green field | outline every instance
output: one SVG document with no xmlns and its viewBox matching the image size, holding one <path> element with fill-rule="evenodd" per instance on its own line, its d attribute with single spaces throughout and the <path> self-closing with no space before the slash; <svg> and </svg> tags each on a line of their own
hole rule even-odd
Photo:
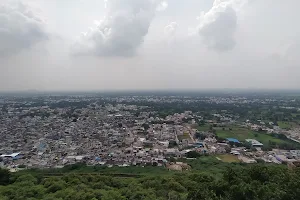
<svg viewBox="0 0 300 200">
<path fill-rule="evenodd" d="M 296 117 L 300 116 L 300 113 L 292 113 L 292 115 L 291 113 L 292 117 Z"/>
<path fill-rule="evenodd" d="M 292 128 L 292 124 L 290 122 L 278 121 L 278 126 L 283 129 L 285 129 Z"/>
<path fill-rule="evenodd" d="M 177 138 L 178 136 L 178 140 L 189 139 L 190 139 L 190 137 L 189 133 L 183 133 L 183 135 L 178 135 Z"/>
<path fill-rule="evenodd" d="M 235 138 L 242 142 L 246 140 L 244 139 L 254 139 L 264 144 L 268 144 L 269 142 L 270 141 L 278 143 L 281 143 L 286 142 L 280 139 L 272 137 L 272 136 L 265 133 L 259 133 L 245 128 L 239 127 L 235 127 L 237 128 L 232 128 L 232 130 L 226 129 L 224 130 L 220 129 L 216 132 L 218 137 L 225 138 Z"/>
<path fill-rule="evenodd" d="M 280 144 L 285 145 L 287 144 L 292 145 L 298 149 L 300 148 L 300 144 L 294 142 L 290 140 L 286 140 L 274 137 L 273 136 L 266 133 L 253 131 L 249 129 L 242 127 L 237 126 L 235 125 L 236 126 L 222 127 L 214 127 L 212 128 L 216 130 L 216 135 L 221 138 L 235 138 L 239 140 L 240 142 L 244 142 L 246 138 L 247 139 L 254 139 L 262 143 L 266 146 L 270 146 L 269 145 L 270 142 L 275 143 L 278 145 Z M 209 127 L 210 127 L 207 123 L 206 125 L 197 127 L 198 131 L 209 131 Z M 294 124 L 290 123 L 284 124 L 283 122 L 281 125 L 291 126 Z"/>
<path fill-rule="evenodd" d="M 239 140 L 240 142 L 244 142 L 246 138 L 247 139 L 254 139 L 264 144 L 268 144 L 269 142 L 270 141 L 278 143 L 282 143 L 286 142 L 280 139 L 276 138 L 275 138 L 270 135 L 253 131 L 246 128 L 235 126 L 232 126 L 228 127 L 224 127 L 224 131 L 222 127 L 213 127 L 216 131 L 217 136 L 223 138 L 235 138 Z M 197 129 L 200 131 L 209 131 L 209 125 L 205 125 L 203 126 L 199 126 Z"/>
<path fill-rule="evenodd" d="M 209 127 L 211 127 L 207 124 L 206 124 L 202 126 L 198 126 L 197 129 L 199 131 L 209 131 Z"/>
<path fill-rule="evenodd" d="M 223 154 L 225 155 L 220 155 L 216 156 L 219 158 L 224 162 L 231 163 L 236 162 L 240 162 L 240 161 L 237 157 L 237 156 L 229 154 Z"/>
</svg>

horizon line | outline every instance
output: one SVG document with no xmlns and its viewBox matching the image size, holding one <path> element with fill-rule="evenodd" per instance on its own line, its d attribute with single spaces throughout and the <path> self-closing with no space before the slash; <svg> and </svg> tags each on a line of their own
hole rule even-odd
<svg viewBox="0 0 300 200">
<path fill-rule="evenodd" d="M 289 92 L 287 91 L 294 92 L 300 92 L 300 88 L 294 89 L 296 88 L 203 88 L 199 89 L 189 88 L 182 88 L 184 89 L 176 88 L 169 89 L 165 88 L 167 89 L 103 89 L 95 90 L 97 89 L 91 90 L 71 90 L 73 89 L 65 90 L 39 90 L 35 89 L 17 90 L 0 90 L 0 94 L 7 93 L 105 93 L 118 92 L 122 93 L 131 92 L 211 92 L 209 91 L 216 92 L 244 92 L 242 91 L 261 92 L 278 91 L 285 92 L 283 91 Z"/>
</svg>

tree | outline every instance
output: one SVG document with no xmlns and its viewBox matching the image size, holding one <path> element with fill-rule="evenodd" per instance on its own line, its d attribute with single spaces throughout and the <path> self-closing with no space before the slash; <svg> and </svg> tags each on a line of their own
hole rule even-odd
<svg viewBox="0 0 300 200">
<path fill-rule="evenodd" d="M 226 146 L 225 149 L 226 153 L 230 153 L 231 151 L 231 147 L 230 146 Z"/>
<path fill-rule="evenodd" d="M 216 141 L 220 143 L 223 142 L 224 142 L 225 138 L 223 138 L 218 136 L 214 137 L 218 140 Z"/>
<path fill-rule="evenodd" d="M 172 140 L 173 141 L 169 141 L 168 149 L 169 148 L 173 148 L 177 146 L 178 145 L 177 142 Z"/>
<path fill-rule="evenodd" d="M 216 129 L 212 129 L 212 132 L 215 136 L 216 134 Z"/>
<path fill-rule="evenodd" d="M 202 155 L 195 151 L 190 151 L 186 153 L 187 158 L 196 158 L 201 156 Z"/>
<path fill-rule="evenodd" d="M 196 132 L 195 134 L 195 138 L 202 140 L 204 140 L 207 136 L 206 135 L 199 132 Z"/>
<path fill-rule="evenodd" d="M 9 171 L 5 169 L 1 169 L 0 167 L 0 185 L 5 185 L 9 184 L 10 180 L 10 177 L 11 175 Z"/>
<path fill-rule="evenodd" d="M 251 149 L 250 150 L 254 152 L 258 151 L 257 150 L 255 147 L 251 147 Z"/>
<path fill-rule="evenodd" d="M 174 157 L 170 157 L 169 160 L 169 162 L 176 162 L 176 159 Z"/>
<path fill-rule="evenodd" d="M 144 123 L 143 125 L 142 123 L 142 127 L 145 128 L 143 129 L 147 131 L 150 127 L 149 124 Z"/>
<path fill-rule="evenodd" d="M 247 149 L 251 149 L 252 145 L 252 143 L 250 142 L 245 142 L 244 145 L 246 148 Z"/>
<path fill-rule="evenodd" d="M 206 123 L 202 120 L 200 120 L 198 124 L 198 126 L 204 126 L 205 124 Z"/>
<path fill-rule="evenodd" d="M 202 157 L 195 159 L 186 159 L 185 161 L 194 169 L 190 172 L 178 173 L 170 173 L 165 169 L 157 167 L 151 167 L 105 168 L 84 166 L 80 168 L 77 172 L 67 168 L 63 169 L 24 170 L 10 176 L 10 181 L 0 186 L 0 199 L 6 200 L 13 199 L 17 200 L 30 199 L 61 200 L 66 199 L 83 200 L 87 199 L 94 200 L 98 199 L 111 200 L 119 199 L 122 200 L 150 200 L 154 199 L 163 200 L 196 200 L 200 199 L 209 200 L 264 200 L 299 199 L 300 193 L 300 182 L 299 178 L 300 174 L 300 169 L 288 169 L 282 165 L 273 165 L 261 163 L 248 165 L 236 163 L 237 164 L 225 163 L 211 157 Z M 86 173 L 93 173 L 96 168 L 103 170 L 101 175 L 89 175 Z M 48 173 L 63 173 L 63 176 L 53 177 L 46 177 Z M 44 176 L 39 182 L 36 175 L 42 172 Z M 138 175 L 142 172 L 142 176 Z M 134 178 L 130 178 L 131 174 Z"/>
<path fill-rule="evenodd" d="M 218 199 L 214 192 L 215 191 L 210 190 L 206 188 L 202 189 L 200 189 L 192 191 L 189 193 L 187 199 L 190 200 L 216 200 Z"/>
<path fill-rule="evenodd" d="M 263 151 L 272 151 L 272 147 L 268 145 L 264 145 L 262 148 Z"/>
</svg>

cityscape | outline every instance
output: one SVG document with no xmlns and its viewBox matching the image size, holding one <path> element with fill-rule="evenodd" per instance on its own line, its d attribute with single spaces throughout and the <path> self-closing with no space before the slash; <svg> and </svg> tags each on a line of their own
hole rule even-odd
<svg viewBox="0 0 300 200">
<path fill-rule="evenodd" d="M 263 162 L 268 163 L 284 164 L 295 167 L 300 164 L 300 99 L 295 96 L 288 97 L 275 94 L 268 95 L 232 94 L 179 93 L 175 94 L 154 93 L 120 94 L 96 94 L 58 95 L 38 95 L 16 96 L 12 95 L 0 97 L 1 114 L 0 121 L 1 141 L 0 146 L 1 160 L 0 165 L 12 171 L 21 170 L 27 168 L 60 168 L 77 163 L 84 163 L 89 166 L 100 165 L 109 167 L 148 166 L 167 167 L 168 169 L 181 171 L 185 169 L 187 164 L 178 160 L 183 158 L 194 159 L 201 155 L 212 156 L 219 160 L 249 163 Z"/>
<path fill-rule="evenodd" d="M 296 19 L 300 18 L 300 0 L 66 0 L 0 0 L 0 200 L 300 200 L 300 27 Z"/>
</svg>

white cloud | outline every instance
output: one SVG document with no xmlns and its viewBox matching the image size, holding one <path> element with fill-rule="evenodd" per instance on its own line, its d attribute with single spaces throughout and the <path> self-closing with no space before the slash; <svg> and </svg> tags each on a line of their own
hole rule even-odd
<svg viewBox="0 0 300 200">
<path fill-rule="evenodd" d="M 170 37 L 174 36 L 174 35 L 176 32 L 178 25 L 176 22 L 171 22 L 170 24 L 165 27 L 164 31 L 166 35 Z"/>
<path fill-rule="evenodd" d="M 0 4 L 0 56 L 7 56 L 18 53 L 23 50 L 31 47 L 37 43 L 47 38 L 47 35 L 44 28 L 44 23 L 42 19 L 30 10 L 29 6 L 22 3 L 23 2 L 4 1 L 4 4 Z"/>
<path fill-rule="evenodd" d="M 157 11 L 162 11 L 166 9 L 167 9 L 168 5 L 169 4 L 165 1 L 160 1 L 159 3 L 158 1 L 158 6 L 156 8 Z"/>
<path fill-rule="evenodd" d="M 215 0 L 211 9 L 207 12 L 202 14 L 199 18 L 200 22 L 198 29 L 199 34 L 202 38 L 205 45 L 210 49 L 218 51 L 227 51 L 233 49 L 236 43 L 235 38 L 235 34 L 238 25 L 238 21 L 237 10 L 241 9 L 241 8 L 247 0 Z"/>
<path fill-rule="evenodd" d="M 79 55 L 83 54 L 84 55 L 111 56 L 131 56 L 135 54 L 137 49 L 143 42 L 144 38 L 147 34 L 148 30 L 157 10 L 164 10 L 167 6 L 166 2 L 159 0 L 108 0 L 104 2 L 107 9 L 107 13 L 101 21 L 95 23 L 95 27 L 89 29 L 89 31 L 82 34 L 78 40 L 74 44 L 72 49 L 74 54 Z"/>
</svg>

